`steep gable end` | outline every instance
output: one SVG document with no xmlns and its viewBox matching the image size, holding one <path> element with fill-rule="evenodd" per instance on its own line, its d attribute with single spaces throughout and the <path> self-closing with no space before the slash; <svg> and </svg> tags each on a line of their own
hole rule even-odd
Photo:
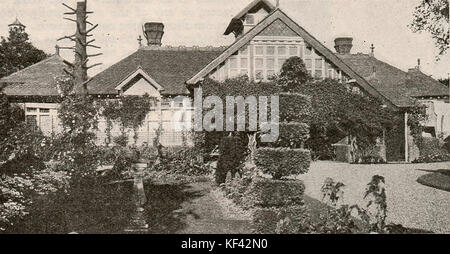
<svg viewBox="0 0 450 254">
<path fill-rule="evenodd" d="M 275 21 L 258 34 L 258 36 L 279 36 L 294 37 L 299 35 L 289 27 L 282 21 L 278 19 Z"/>
<path fill-rule="evenodd" d="M 290 18 L 282 11 L 278 8 L 241 37 L 240 37 L 221 54 L 194 76 L 186 82 L 189 85 L 194 85 L 209 75 L 234 54 L 247 45 L 265 30 L 268 31 L 273 31 L 276 26 L 280 26 L 283 23 L 289 28 L 310 47 L 313 48 L 316 53 L 321 56 L 332 65 L 337 67 L 341 72 L 347 76 L 364 89 L 367 93 L 380 99 L 387 105 L 397 108 L 391 101 L 373 87 L 370 83 L 351 68 L 341 59 L 314 37 Z M 267 30 L 265 29 L 274 24 L 271 29 Z M 257 64 L 255 60 L 255 66 Z"/>
</svg>

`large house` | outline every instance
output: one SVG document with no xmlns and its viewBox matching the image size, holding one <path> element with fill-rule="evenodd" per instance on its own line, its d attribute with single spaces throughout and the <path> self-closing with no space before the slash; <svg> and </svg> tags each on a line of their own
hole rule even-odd
<svg viewBox="0 0 450 254">
<path fill-rule="evenodd" d="M 250 79 L 264 81 L 280 71 L 281 66 L 289 57 L 298 56 L 303 59 L 310 74 L 317 79 L 331 78 L 338 80 L 352 92 L 377 97 L 386 105 L 404 114 L 406 123 L 408 115 L 405 110 L 419 101 L 427 104 L 429 117 L 425 124 L 433 135 L 450 135 L 450 109 L 448 88 L 420 71 L 420 64 L 406 72 L 379 60 L 374 55 L 373 49 L 369 54 L 351 54 L 353 38 L 343 37 L 335 39 L 335 52 L 325 46 L 301 26 L 268 0 L 254 0 L 231 20 L 224 34 L 236 37 L 234 42 L 228 47 L 177 47 L 163 46 L 161 42 L 164 32 L 162 23 L 147 23 L 144 27 L 148 46 L 142 46 L 135 52 L 90 79 L 87 85 L 89 93 L 106 99 L 119 96 L 148 94 L 161 99 L 159 105 L 149 115 L 146 122 L 139 132 L 139 141 L 151 144 L 158 126 L 163 127 L 163 145 L 180 145 L 182 135 L 173 128 L 173 113 L 182 108 L 187 112 L 192 111 L 192 100 L 174 101 L 169 99 L 181 95 L 190 95 L 190 89 L 207 77 L 220 81 L 246 74 Z M 63 61 L 56 55 L 44 61 L 1 80 L 0 83 L 6 83 L 5 93 L 24 103 L 28 120 L 37 117 L 35 122 L 42 128 L 48 128 L 49 123 L 40 118 L 47 112 L 56 108 L 56 104 L 36 103 L 41 94 L 50 100 L 56 90 L 50 92 L 51 80 L 39 80 L 32 77 L 39 70 L 46 74 L 41 76 L 54 76 L 53 69 L 45 66 L 51 64 L 56 70 Z M 406 127 L 402 146 L 394 149 L 402 149 L 403 159 L 411 161 L 410 151 L 413 144 Z M 106 141 L 104 132 L 100 130 L 99 137 L 100 143 Z M 191 114 L 187 114 L 178 121 L 190 121 Z M 100 125 L 101 130 L 106 128 L 104 120 Z M 58 129 L 52 125 L 51 130 Z M 44 94 L 41 90 L 49 92 Z M 118 133 L 117 129 L 112 133 Z"/>
</svg>

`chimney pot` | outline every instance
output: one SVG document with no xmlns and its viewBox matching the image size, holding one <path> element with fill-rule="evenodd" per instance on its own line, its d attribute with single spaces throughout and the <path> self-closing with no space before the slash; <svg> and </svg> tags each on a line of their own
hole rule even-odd
<svg viewBox="0 0 450 254">
<path fill-rule="evenodd" d="M 164 34 L 164 25 L 163 23 L 153 22 L 149 22 L 144 24 L 143 29 L 144 35 L 147 40 L 147 45 L 150 46 L 156 46 L 160 47 L 162 45 L 161 41 Z"/>
<path fill-rule="evenodd" d="M 353 38 L 351 37 L 340 37 L 335 39 L 335 48 L 337 53 L 342 54 L 350 54 L 351 51 Z"/>
</svg>

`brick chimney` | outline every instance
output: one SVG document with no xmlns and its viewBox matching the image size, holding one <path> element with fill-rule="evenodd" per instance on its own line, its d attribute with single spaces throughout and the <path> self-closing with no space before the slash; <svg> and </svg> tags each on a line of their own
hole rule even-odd
<svg viewBox="0 0 450 254">
<path fill-rule="evenodd" d="M 350 54 L 351 51 L 353 38 L 351 37 L 339 37 L 335 39 L 335 48 L 337 53 L 340 54 Z"/>
<path fill-rule="evenodd" d="M 162 23 L 153 22 L 149 22 L 144 24 L 143 28 L 144 36 L 147 40 L 147 45 L 150 46 L 155 46 L 159 47 L 163 44 L 161 43 L 164 33 L 164 24 Z"/>
</svg>

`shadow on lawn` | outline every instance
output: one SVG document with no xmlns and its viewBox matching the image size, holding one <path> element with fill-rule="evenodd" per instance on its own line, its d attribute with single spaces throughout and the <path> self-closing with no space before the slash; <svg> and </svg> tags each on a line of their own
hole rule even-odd
<svg viewBox="0 0 450 254">
<path fill-rule="evenodd" d="M 16 234 L 65 234 L 73 232 L 84 234 L 123 234 L 125 229 L 129 226 L 132 216 L 136 212 L 136 207 L 133 201 L 133 182 L 125 182 L 118 184 L 108 185 L 93 181 L 88 181 L 75 188 L 71 188 L 68 193 L 61 191 L 43 196 L 35 196 L 29 208 L 30 213 L 23 219 L 14 223 L 14 226 L 8 228 L 5 233 Z M 149 233 L 173 233 L 185 226 L 184 217 L 188 214 L 180 214 L 180 216 L 174 216 L 174 211 L 181 208 L 182 203 L 200 195 L 196 192 L 186 190 L 190 187 L 186 185 L 157 185 L 146 183 L 145 188 L 148 202 L 145 206 L 145 217 L 149 227 Z"/>
<path fill-rule="evenodd" d="M 145 183 L 145 190 L 147 198 L 147 202 L 144 208 L 145 208 L 146 222 L 148 223 L 149 227 L 148 233 L 153 234 L 173 234 L 186 227 L 186 216 L 191 215 L 196 217 L 198 216 L 188 211 L 184 213 L 180 212 L 183 203 L 201 196 L 204 194 L 199 191 L 192 191 L 189 186 L 185 184 L 177 185 L 162 185 L 149 183 Z"/>
</svg>

